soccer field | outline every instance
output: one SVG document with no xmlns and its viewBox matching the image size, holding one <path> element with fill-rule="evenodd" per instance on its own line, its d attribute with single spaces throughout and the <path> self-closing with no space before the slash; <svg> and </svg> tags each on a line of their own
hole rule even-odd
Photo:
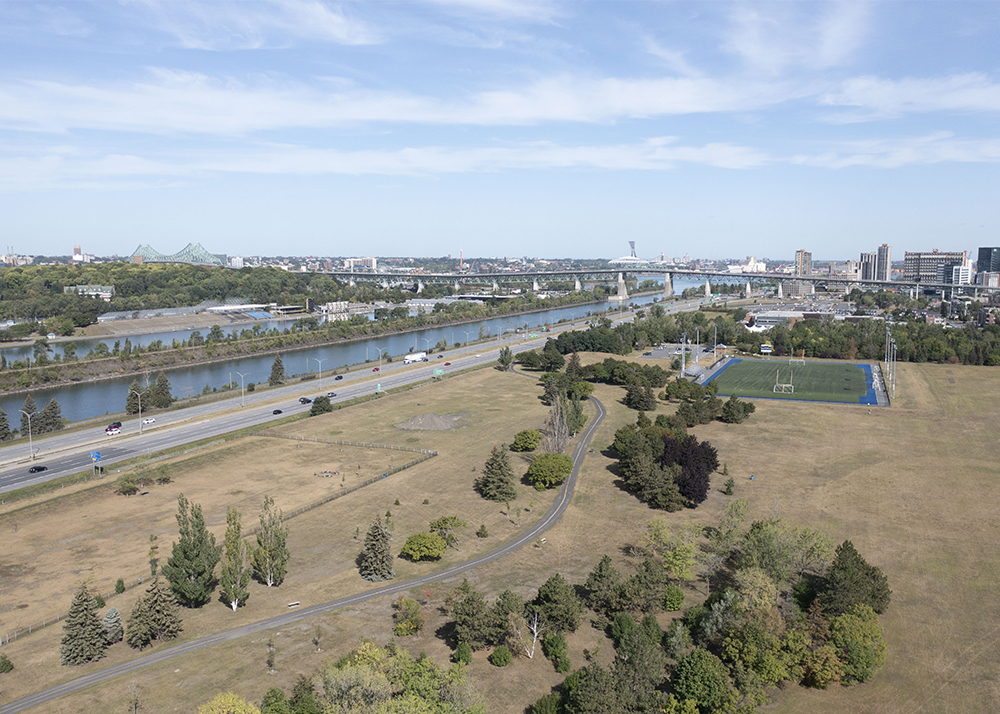
<svg viewBox="0 0 1000 714">
<path fill-rule="evenodd" d="M 837 402 L 860 404 L 877 404 L 872 386 L 871 366 L 862 364 L 844 363 L 808 362 L 804 364 L 790 364 L 786 360 L 733 360 L 718 374 L 709 381 L 716 384 L 718 395 L 730 396 Z M 777 383 L 794 384 L 794 393 L 776 393 L 773 386 Z"/>
</svg>

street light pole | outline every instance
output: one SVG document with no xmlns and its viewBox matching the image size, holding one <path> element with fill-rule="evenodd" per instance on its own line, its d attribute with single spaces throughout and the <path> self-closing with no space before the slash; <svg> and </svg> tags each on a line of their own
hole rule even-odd
<svg viewBox="0 0 1000 714">
<path fill-rule="evenodd" d="M 318 369 L 319 373 L 318 377 L 321 381 L 322 377 L 322 362 L 327 361 L 328 358 L 318 359 L 320 358 L 311 358 L 318 363 Z"/>
<path fill-rule="evenodd" d="M 468 335 L 477 331 L 471 330 L 469 331 L 461 330 L 466 337 L 466 343 L 464 344 L 468 345 L 469 339 Z"/>
<path fill-rule="evenodd" d="M 236 372 L 241 378 L 241 408 L 245 408 L 245 386 L 244 377 L 251 373 L 244 373 Z"/>
<path fill-rule="evenodd" d="M 32 435 L 31 420 L 32 414 L 24 411 L 25 410 L 20 410 L 28 419 L 29 450 L 30 460 L 34 461 L 34 453 L 33 448 Z"/>
<path fill-rule="evenodd" d="M 380 371 L 382 358 L 382 354 L 388 350 L 388 348 L 381 348 L 375 347 L 376 351 L 377 349 L 379 353 L 379 373 Z"/>
<path fill-rule="evenodd" d="M 142 433 L 142 429 L 143 423 L 142 425 L 141 408 L 141 401 L 142 393 L 134 390 L 130 390 L 130 393 L 136 394 L 139 401 L 139 410 L 138 410 L 140 422 L 140 434 Z"/>
</svg>

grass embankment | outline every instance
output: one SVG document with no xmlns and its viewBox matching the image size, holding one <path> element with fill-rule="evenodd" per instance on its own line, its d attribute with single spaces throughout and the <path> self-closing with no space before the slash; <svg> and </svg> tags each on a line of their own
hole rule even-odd
<svg viewBox="0 0 1000 714">
<path fill-rule="evenodd" d="M 994 454 L 1000 407 L 993 396 L 1000 385 L 1000 371 L 974 367 L 900 364 L 895 405 L 868 415 L 865 407 L 804 402 L 763 401 L 748 422 L 735 426 L 716 423 L 695 428 L 696 436 L 713 442 L 736 481 L 736 496 L 750 499 L 753 518 L 781 517 L 795 524 L 823 528 L 836 542 L 850 538 L 866 558 L 886 572 L 894 592 L 892 606 L 882 619 L 890 652 L 885 668 L 867 685 L 818 691 L 793 686 L 774 694 L 776 712 L 851 714 L 858 712 L 994 712 L 1000 699 L 997 687 L 1000 556 L 994 546 L 1000 525 L 994 504 L 1000 497 L 1000 468 Z M 408 402 L 384 400 L 306 424 L 345 433 L 356 428 L 393 429 L 387 425 L 420 413 L 473 412 L 465 430 L 414 434 L 415 445 L 442 450 L 443 455 L 406 473 L 405 480 L 417 487 L 418 503 L 398 509 L 391 504 L 403 482 L 386 482 L 387 489 L 365 489 L 353 503 L 337 502 L 292 521 L 293 573 L 270 606 L 278 610 L 308 588 L 328 600 L 359 585 L 353 567 L 346 563 L 359 550 L 352 533 L 374 513 L 390 508 L 400 520 L 395 541 L 440 515 L 478 506 L 492 536 L 480 545 L 471 533 L 478 524 L 474 516 L 454 558 L 468 559 L 510 527 L 500 510 L 470 494 L 471 464 L 480 467 L 490 446 L 512 432 L 539 423 L 545 410 L 534 401 L 538 389 L 522 378 L 485 371 L 454 380 L 452 395 L 434 385 L 404 395 Z M 268 686 L 290 686 L 296 677 L 349 650 L 361 636 L 384 642 L 390 638 L 390 598 L 183 657 L 141 671 L 150 709 L 193 710 L 217 691 L 231 689 L 257 701 Z M 611 459 L 600 452 L 620 426 L 636 417 L 619 403 L 622 389 L 598 384 L 596 394 L 609 410 L 582 468 L 576 497 L 542 548 L 528 548 L 469 573 L 472 584 L 492 598 L 508 587 L 527 597 L 554 571 L 579 584 L 604 552 L 624 571 L 636 560 L 627 546 L 641 542 L 644 520 L 659 514 L 618 489 Z M 469 672 L 494 714 L 517 714 L 562 679 L 545 660 L 519 660 L 499 670 L 477 652 Z M 5 700 L 81 673 L 56 666 L 60 628 L 52 628 L 7 650 L 27 682 L 3 681 Z M 128 677 L 47 704 L 46 712 L 104 711 L 122 707 Z M 436 609 L 454 581 L 435 587 L 425 611 L 431 615 L 423 636 L 400 641 L 444 664 L 450 651 L 433 633 L 447 621 Z M 607 665 L 615 653 L 603 634 L 585 625 L 567 639 L 574 668 L 585 664 L 584 651 Z M 270 596 L 257 588 L 246 611 L 231 615 L 218 603 L 188 617 L 188 627 L 208 629 L 239 623 Z M 666 515 L 672 524 L 715 524 L 728 499 L 717 490 L 725 479 L 717 476 L 708 500 L 696 510 Z M 265 674 L 265 644 L 272 635 L 278 648 L 276 675 Z M 688 592 L 687 606 L 705 597 L 701 583 Z M 424 508 L 419 502 L 426 492 L 432 504 L 455 504 L 451 509 Z M 400 562 L 399 578 L 426 567 Z M 317 625 L 323 630 L 321 653 L 310 642 Z M 520 501 L 536 498 L 536 514 L 547 508 L 526 488 Z M 143 542 L 131 557 L 141 567 Z M 109 661 L 121 659 L 122 649 L 112 649 Z"/>
</svg>

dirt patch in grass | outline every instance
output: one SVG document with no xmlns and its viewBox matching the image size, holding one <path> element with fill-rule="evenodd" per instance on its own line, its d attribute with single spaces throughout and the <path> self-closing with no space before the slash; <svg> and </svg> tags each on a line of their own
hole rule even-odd
<svg viewBox="0 0 1000 714">
<path fill-rule="evenodd" d="M 443 414 L 442 415 L 432 414 L 423 414 L 415 416 L 402 423 L 396 424 L 396 428 L 407 430 L 444 431 L 452 429 L 460 428 L 459 423 L 466 415 L 465 413 Z"/>
</svg>

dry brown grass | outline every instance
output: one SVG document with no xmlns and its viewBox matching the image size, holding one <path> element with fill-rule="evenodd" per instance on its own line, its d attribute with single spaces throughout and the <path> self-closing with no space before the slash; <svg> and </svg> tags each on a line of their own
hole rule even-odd
<svg viewBox="0 0 1000 714">
<path fill-rule="evenodd" d="M 750 499 L 754 517 L 776 516 L 825 529 L 837 541 L 850 538 L 869 561 L 884 569 L 894 590 L 893 603 L 882 620 L 890 650 L 887 666 L 869 684 L 820 692 L 794 687 L 774 693 L 776 712 L 993 712 L 999 707 L 996 681 L 1000 559 L 995 548 L 1000 468 L 994 456 L 1000 408 L 995 396 L 1000 374 L 985 368 L 900 364 L 897 405 L 868 414 L 867 407 L 759 401 L 756 414 L 743 426 L 715 424 L 699 427 L 695 434 L 714 443 L 736 481 L 736 496 Z M 414 469 L 398 480 L 307 514 L 292 522 L 293 569 L 288 582 L 275 594 L 257 586 L 246 609 L 232 615 L 217 603 L 189 616 L 190 627 L 209 631 L 275 614 L 292 598 L 315 603 L 365 588 L 347 561 L 359 550 L 353 539 L 354 525 L 391 506 L 400 536 L 426 526 L 428 519 L 450 512 L 432 507 L 450 499 L 471 525 L 451 563 L 496 545 L 507 524 L 497 508 L 468 495 L 472 464 L 480 467 L 493 441 L 539 422 L 544 411 L 522 377 L 485 372 L 454 379 L 455 393 L 435 385 L 302 424 L 310 429 L 370 430 L 370 440 L 393 442 L 385 408 L 390 403 L 393 423 L 424 413 L 472 412 L 467 431 L 417 433 L 420 448 L 440 448 L 444 455 Z M 342 654 L 360 638 L 390 639 L 389 598 L 183 657 L 140 672 L 150 711 L 190 711 L 217 691 L 232 689 L 257 702 L 269 686 L 290 686 L 299 673 L 312 671 L 329 656 Z M 631 567 L 621 547 L 641 540 L 644 521 L 657 514 L 617 488 L 610 460 L 599 451 L 609 444 L 616 429 L 636 416 L 618 403 L 623 390 L 599 385 L 596 393 L 608 409 L 608 417 L 595 438 L 572 503 L 542 548 L 527 548 L 469 574 L 471 583 L 492 598 L 508 587 L 527 597 L 554 571 L 580 583 L 605 551 L 624 569 Z M 505 669 L 492 668 L 478 652 L 469 672 L 495 713 L 517 714 L 561 679 L 544 659 L 520 660 Z M 65 679 L 77 674 L 54 666 L 60 631 L 55 627 L 33 638 L 32 649 L 7 649 L 26 681 L 4 682 L 4 701 L 51 682 L 52 672 Z M 128 677 L 58 700 L 46 712 L 104 711 L 121 707 Z M 402 643 L 444 664 L 451 651 L 432 633 L 446 621 L 435 609 L 454 581 L 436 586 L 430 598 L 431 619 L 425 634 Z M 608 664 L 614 653 L 600 633 L 585 625 L 568 639 L 574 666 L 584 665 L 583 651 L 601 644 L 598 659 Z M 715 522 L 728 499 L 715 489 L 700 509 L 667 516 L 674 524 Z M 277 675 L 264 674 L 264 645 L 271 633 L 279 649 Z M 317 653 L 309 641 L 318 622 L 324 628 L 323 653 Z M 488 524 L 492 537 L 481 544 L 471 534 L 480 521 Z M 408 483 L 419 499 L 402 498 L 402 509 L 389 505 Z M 397 577 L 407 577 L 428 567 L 400 562 Z M 109 659 L 115 662 L 125 652 L 117 646 Z M 688 605 L 705 594 L 691 591 Z M 427 492 L 432 508 L 419 505 Z M 503 420 L 516 411 L 518 424 Z M 536 514 L 548 506 L 536 500 Z"/>
</svg>

